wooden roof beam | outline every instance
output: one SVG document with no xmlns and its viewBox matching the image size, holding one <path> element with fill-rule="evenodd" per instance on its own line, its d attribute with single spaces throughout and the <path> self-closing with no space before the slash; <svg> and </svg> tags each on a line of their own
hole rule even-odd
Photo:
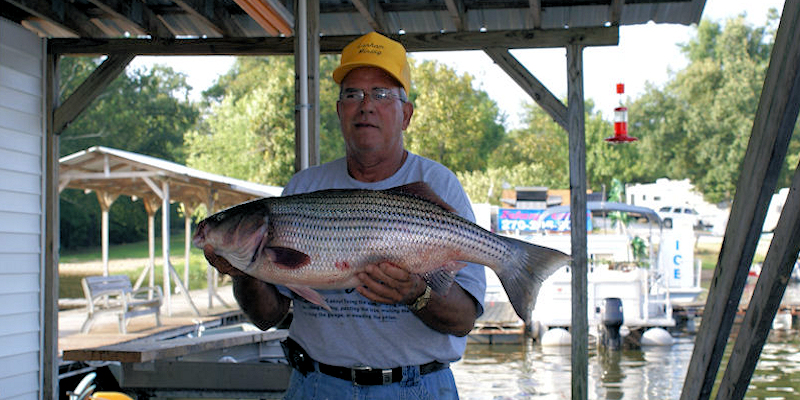
<svg viewBox="0 0 800 400">
<path fill-rule="evenodd" d="M 260 38 L 206 39 L 163 39 L 159 40 L 139 39 L 52 39 L 48 41 L 49 53 L 57 55 L 91 55 L 121 53 L 128 53 L 139 55 L 294 55 L 294 37 L 262 37 Z M 454 32 L 419 34 L 387 35 L 401 42 L 409 52 L 479 50 L 492 47 L 511 49 L 522 48 L 558 48 L 573 44 L 579 44 L 585 46 L 604 46 L 617 45 L 619 41 L 619 27 L 605 27 L 603 28 L 574 28 L 566 29 L 470 32 Z M 333 54 L 337 53 L 358 36 L 322 36 L 319 40 L 321 54 Z"/>
<path fill-rule="evenodd" d="M 624 4 L 624 0 L 612 0 L 609 9 L 609 23 L 614 26 L 619 26 L 621 20 L 622 8 Z"/>
<path fill-rule="evenodd" d="M 488 55 L 534 100 L 564 129 L 568 131 L 567 107 L 555 96 L 512 55 L 506 49 L 498 48 L 488 48 L 483 50 Z"/>
<path fill-rule="evenodd" d="M 59 27 L 61 29 L 71 32 L 80 37 L 100 37 L 104 36 L 102 30 L 96 27 L 84 13 L 74 7 L 70 2 L 62 0 L 51 1 L 37 0 L 6 0 L 11 4 L 42 20 Z"/>
<path fill-rule="evenodd" d="M 64 103 L 54 110 L 53 123 L 53 132 L 59 134 L 114 80 L 118 75 L 124 71 L 126 67 L 136 55 L 127 53 L 111 55 L 76 89 Z"/>
<path fill-rule="evenodd" d="M 448 12 L 450 15 L 456 30 L 457 31 L 463 31 L 467 30 L 466 15 L 466 8 L 464 4 L 463 0 L 445 0 Z"/>
<path fill-rule="evenodd" d="M 535 29 L 539 29 L 542 24 L 542 17 L 541 0 L 529 0 L 529 15 L 531 23 L 531 27 Z"/>
<path fill-rule="evenodd" d="M 271 36 L 280 36 L 278 35 L 291 36 L 293 33 L 293 27 L 294 23 L 292 15 L 282 4 L 274 0 L 234 0 L 243 10 Z"/>
<path fill-rule="evenodd" d="M 358 11 L 367 21 L 372 28 L 376 31 L 388 34 L 394 32 L 389 32 L 388 25 L 383 10 L 377 0 L 351 0 L 351 1 Z"/>
<path fill-rule="evenodd" d="M 104 12 L 114 17 L 125 21 L 130 24 L 139 28 L 143 32 L 153 37 L 165 38 L 174 36 L 168 26 L 149 8 L 144 3 L 139 1 L 111 0 L 87 0 Z"/>
<path fill-rule="evenodd" d="M 188 14 L 199 20 L 212 30 L 219 36 L 244 36 L 243 32 L 234 24 L 230 23 L 230 15 L 224 7 L 216 7 L 212 0 L 173 0 L 174 3 Z"/>
</svg>

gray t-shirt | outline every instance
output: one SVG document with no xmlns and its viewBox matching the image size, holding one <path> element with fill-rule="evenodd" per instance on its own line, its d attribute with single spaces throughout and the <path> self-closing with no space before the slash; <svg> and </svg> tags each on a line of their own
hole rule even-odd
<svg viewBox="0 0 800 400">
<path fill-rule="evenodd" d="M 349 367 L 362 366 L 381 368 L 423 364 L 433 361 L 452 362 L 461 358 L 466 346 L 466 338 L 443 334 L 428 327 L 403 305 L 387 305 L 372 302 L 354 290 L 320 290 L 333 312 L 327 311 L 300 298 L 285 287 L 278 287 L 282 294 L 294 299 L 293 318 L 290 328 L 290 336 L 304 348 L 313 359 L 326 364 Z M 426 183 L 461 216 L 470 220 L 475 220 L 469 200 L 455 174 L 437 162 L 410 153 L 402 167 L 391 177 L 379 182 L 368 183 L 355 180 L 348 173 L 344 158 L 298 172 L 284 189 L 283 196 L 327 189 L 360 189 L 381 190 L 421 181 Z M 486 287 L 485 270 L 481 265 L 469 264 L 457 273 L 455 281 L 479 302 L 479 316 L 483 311 L 483 304 Z"/>
</svg>

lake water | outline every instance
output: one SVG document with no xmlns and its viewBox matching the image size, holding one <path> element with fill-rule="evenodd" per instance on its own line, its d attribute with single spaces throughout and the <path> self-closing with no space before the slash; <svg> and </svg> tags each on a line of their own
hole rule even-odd
<svg viewBox="0 0 800 400">
<path fill-rule="evenodd" d="M 452 367 L 461 399 L 466 400 L 546 399 L 571 399 L 571 364 L 569 347 L 543 347 L 532 342 L 522 345 L 469 345 L 463 360 Z M 591 347 L 588 365 L 588 399 L 679 399 L 694 346 L 694 336 L 679 339 L 672 347 L 612 352 L 599 352 Z M 800 340 L 796 330 L 773 336 L 765 346 L 745 399 L 800 399 Z M 727 353 L 719 372 L 721 378 L 727 358 Z"/>
<path fill-rule="evenodd" d="M 452 366 L 461 400 L 547 399 L 571 399 L 571 370 L 570 347 L 543 347 L 536 343 L 529 342 L 521 345 L 469 345 L 463 359 Z M 590 345 L 588 367 L 588 399 L 679 399 L 692 354 L 695 335 L 677 338 L 674 346 L 614 352 L 600 352 Z M 800 334 L 795 323 L 793 331 L 773 331 L 765 345 L 745 398 L 763 400 L 800 399 Z M 788 286 L 783 301 L 800 304 L 800 285 L 795 283 Z M 721 378 L 734 340 L 730 339 L 719 371 L 718 382 Z M 746 290 L 752 290 L 752 285 L 748 284 Z"/>
</svg>

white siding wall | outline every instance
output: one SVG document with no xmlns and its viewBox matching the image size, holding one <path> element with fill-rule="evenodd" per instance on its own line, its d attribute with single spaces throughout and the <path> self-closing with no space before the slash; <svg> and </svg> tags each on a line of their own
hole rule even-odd
<svg viewBox="0 0 800 400">
<path fill-rule="evenodd" d="M 41 273 L 43 266 L 43 139 L 44 135 L 43 110 L 44 51 L 42 40 L 17 24 L 0 18 L 0 399 L 36 399 L 40 398 L 42 329 Z"/>
</svg>

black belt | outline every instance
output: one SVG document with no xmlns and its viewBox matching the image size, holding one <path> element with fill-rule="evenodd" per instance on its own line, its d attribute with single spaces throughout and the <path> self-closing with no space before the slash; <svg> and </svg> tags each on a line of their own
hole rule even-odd
<svg viewBox="0 0 800 400">
<path fill-rule="evenodd" d="M 352 368 L 333 366 L 321 363 L 317 363 L 319 372 L 330 376 L 349 381 L 357 385 L 363 386 L 382 385 L 401 382 L 403 378 L 403 368 L 399 367 L 388 369 L 375 369 L 367 367 L 358 367 Z M 447 364 L 435 361 L 419 366 L 419 374 L 423 375 L 441 370 L 447 367 Z"/>
<path fill-rule="evenodd" d="M 293 339 L 287 338 L 282 344 L 290 365 L 304 375 L 312 371 L 317 370 L 324 374 L 351 382 L 356 385 L 365 386 L 382 385 L 401 382 L 403 378 L 403 367 L 398 367 L 387 369 L 378 369 L 366 367 L 357 367 L 353 368 L 328 365 L 314 361 L 307 354 Z M 448 364 L 435 361 L 419 366 L 419 374 L 423 375 L 431 373 L 447 368 Z"/>
</svg>

